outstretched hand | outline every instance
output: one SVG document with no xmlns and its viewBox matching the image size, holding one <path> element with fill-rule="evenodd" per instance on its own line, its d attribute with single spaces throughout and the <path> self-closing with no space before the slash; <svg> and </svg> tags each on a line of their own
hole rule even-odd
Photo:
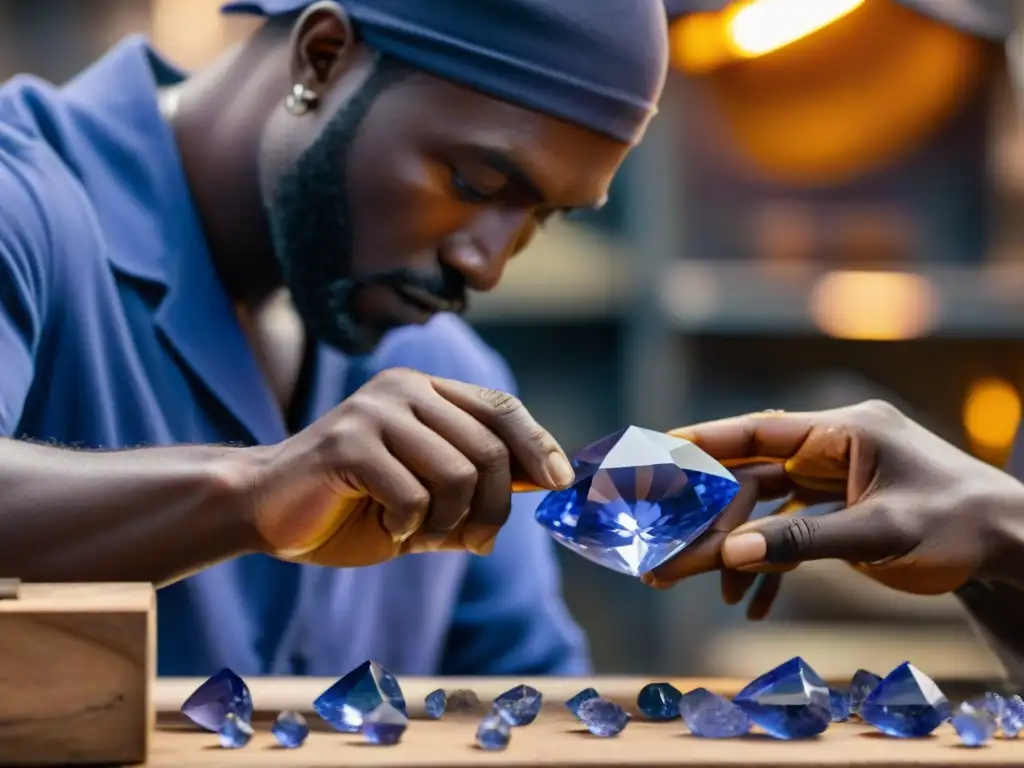
<svg viewBox="0 0 1024 768">
<path fill-rule="evenodd" d="M 764 618 L 778 593 L 783 573 L 808 560 L 840 559 L 877 581 L 897 590 L 920 594 L 948 593 L 974 577 L 1013 577 L 1014 566 L 1024 573 L 1024 565 L 1007 565 L 1017 553 L 1018 530 L 1024 528 L 1024 486 L 1009 475 L 974 458 L 919 425 L 885 402 L 871 401 L 850 407 L 814 413 L 765 412 L 682 428 L 672 433 L 691 441 L 718 460 L 733 467 L 742 489 L 715 525 L 691 547 L 644 578 L 651 587 L 667 588 L 685 578 L 718 569 L 721 573 L 723 598 L 730 604 L 739 603 L 755 583 L 759 583 L 747 611 L 750 618 Z M 754 521 L 747 521 L 759 501 L 787 498 L 775 516 Z M 843 508 L 823 515 L 800 516 L 807 506 L 839 501 Z"/>
</svg>

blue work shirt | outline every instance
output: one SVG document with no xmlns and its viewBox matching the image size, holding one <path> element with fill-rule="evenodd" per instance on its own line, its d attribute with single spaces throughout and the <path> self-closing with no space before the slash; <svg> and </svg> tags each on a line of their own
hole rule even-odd
<svg viewBox="0 0 1024 768">
<path fill-rule="evenodd" d="M 284 421 L 212 265 L 172 134 L 158 109 L 157 87 L 180 82 L 184 76 L 155 55 L 144 38 L 129 38 L 70 83 L 59 89 L 31 77 L 17 77 L 0 89 L 0 434 L 80 447 L 109 449 L 172 444 L 272 444 L 287 438 Z M 560 597 L 560 581 L 551 541 L 531 517 L 536 498 L 520 498 L 490 557 L 453 553 L 419 555 L 364 569 L 330 569 L 282 563 L 258 554 L 215 566 L 159 592 L 159 669 L 162 674 L 205 675 L 227 665 L 240 674 L 341 674 L 370 657 L 403 674 L 574 674 L 587 672 L 586 645 Z M 515 389 L 506 364 L 457 317 L 439 316 L 426 326 L 394 331 L 363 367 L 367 373 L 398 365 L 504 390 Z M 326 347 L 318 349 L 305 420 L 310 423 L 343 400 L 354 369 L 352 361 Z"/>
</svg>

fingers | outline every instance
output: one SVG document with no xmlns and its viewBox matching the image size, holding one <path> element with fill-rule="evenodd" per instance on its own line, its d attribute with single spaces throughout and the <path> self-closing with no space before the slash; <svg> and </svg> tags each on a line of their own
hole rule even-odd
<svg viewBox="0 0 1024 768">
<path fill-rule="evenodd" d="M 507 520 L 511 510 L 511 475 L 509 450 L 498 436 L 469 414 L 439 396 L 436 401 L 414 405 L 413 411 L 422 423 L 442 436 L 475 466 L 477 472 L 475 488 L 461 534 L 461 542 L 469 549 L 479 554 L 486 554 L 492 546 L 497 533 Z"/>
<path fill-rule="evenodd" d="M 794 455 L 805 441 L 813 425 L 816 414 L 802 413 L 766 412 L 752 414 L 705 423 L 673 430 L 670 434 L 689 440 L 719 461 L 770 459 L 785 459 Z"/>
<path fill-rule="evenodd" d="M 859 505 L 820 516 L 760 520 L 741 527 L 730 534 L 722 545 L 722 559 L 726 567 L 743 570 L 761 570 L 775 566 L 824 559 L 839 559 L 854 563 L 871 562 L 902 555 L 914 547 L 911 532 L 902 528 L 885 507 L 877 503 Z"/>
<path fill-rule="evenodd" d="M 768 616 L 781 587 L 783 573 L 767 573 L 759 576 L 759 582 L 756 587 L 752 598 L 747 608 L 746 615 L 748 619 L 755 621 L 763 620 Z"/>
<path fill-rule="evenodd" d="M 431 378 L 432 385 L 438 394 L 478 420 L 501 438 L 530 480 L 547 489 L 556 490 L 569 486 L 574 478 L 574 472 L 565 454 L 557 442 L 533 417 L 518 399 L 508 394 L 446 379 Z"/>
<path fill-rule="evenodd" d="M 378 501 L 385 509 L 382 520 L 383 525 L 396 541 L 403 541 L 415 533 L 427 515 L 431 500 L 431 495 L 417 477 L 398 459 L 378 444 L 380 449 L 355 454 L 358 458 L 348 463 L 344 479 L 347 484 Z"/>
</svg>

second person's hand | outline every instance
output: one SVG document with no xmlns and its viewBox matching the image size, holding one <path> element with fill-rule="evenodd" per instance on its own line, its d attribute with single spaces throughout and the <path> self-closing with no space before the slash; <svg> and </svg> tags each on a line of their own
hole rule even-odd
<svg viewBox="0 0 1024 768">
<path fill-rule="evenodd" d="M 247 449 L 252 468 L 251 516 L 267 553 L 286 559 L 338 567 L 363 566 L 385 561 L 401 554 L 442 549 L 466 549 L 486 555 L 511 509 L 511 483 L 517 473 L 546 489 L 559 489 L 573 482 L 573 470 L 559 445 L 516 398 L 508 394 L 405 369 L 392 369 L 379 374 L 311 427 L 276 446 Z"/>
<path fill-rule="evenodd" d="M 1011 476 L 972 457 L 910 419 L 888 403 L 873 401 L 850 407 L 815 413 L 760 413 L 683 428 L 673 433 L 690 440 L 721 462 L 747 464 L 734 470 L 742 486 L 738 496 L 708 533 L 681 554 L 644 578 L 648 584 L 662 589 L 699 573 L 720 570 L 724 600 L 736 604 L 758 582 L 747 616 L 758 619 L 766 615 L 778 591 L 783 572 L 810 560 L 839 559 L 886 586 L 910 593 L 935 594 L 953 591 L 971 579 L 988 577 L 1006 580 L 1024 579 L 1024 486 Z M 775 517 L 747 522 L 756 503 L 786 497 L 790 500 Z M 822 502 L 840 502 L 844 508 L 821 516 L 797 516 L 791 513 Z"/>
</svg>

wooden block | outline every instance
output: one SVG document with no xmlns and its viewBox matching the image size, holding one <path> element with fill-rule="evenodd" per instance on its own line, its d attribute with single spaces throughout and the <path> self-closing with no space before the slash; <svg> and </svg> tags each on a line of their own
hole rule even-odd
<svg viewBox="0 0 1024 768">
<path fill-rule="evenodd" d="M 150 584 L 22 584 L 15 590 L 16 596 L 0 600 L 0 765 L 57 765 L 132 764 L 146 761 L 155 718 L 151 700 L 155 666 L 155 593 Z"/>
</svg>

